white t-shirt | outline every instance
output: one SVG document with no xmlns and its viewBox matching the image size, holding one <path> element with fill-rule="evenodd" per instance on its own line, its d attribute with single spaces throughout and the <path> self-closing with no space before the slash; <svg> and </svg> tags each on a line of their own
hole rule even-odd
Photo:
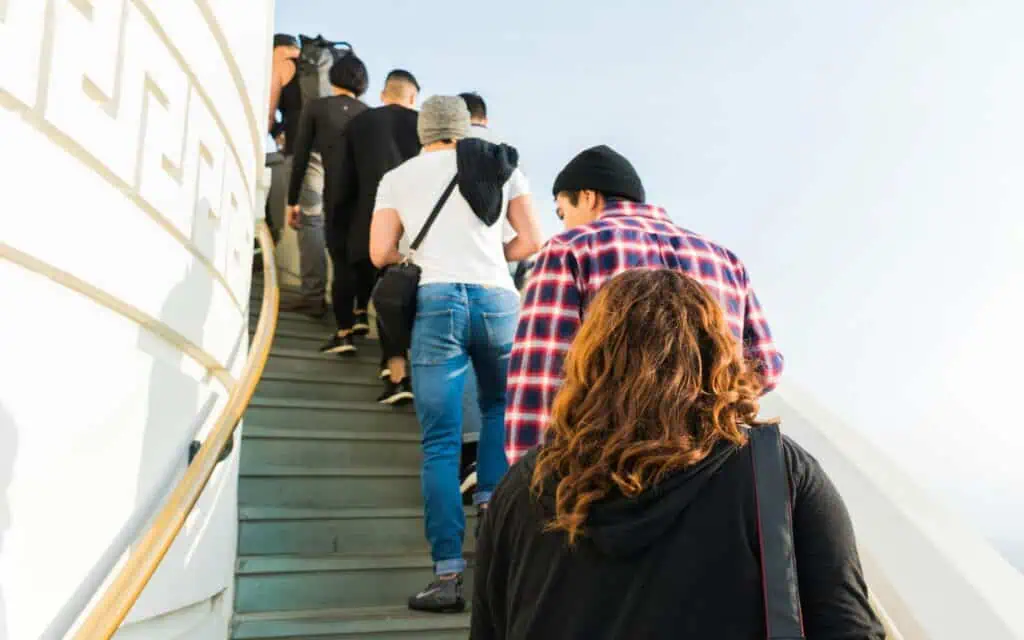
<svg viewBox="0 0 1024 640">
<path fill-rule="evenodd" d="M 504 244 L 516 236 L 507 218 L 507 203 L 512 199 L 529 193 L 528 181 L 520 170 L 516 168 L 504 186 L 504 208 L 506 213 L 501 222 L 488 227 L 475 214 L 456 186 L 417 251 L 413 261 L 422 268 L 421 284 L 442 283 L 457 283 L 501 287 L 515 291 L 515 287 L 504 256 Z M 378 187 L 375 210 L 391 208 L 397 210 L 404 229 L 399 248 L 406 255 L 410 244 L 419 232 L 440 196 L 456 173 L 456 153 L 453 149 L 421 153 L 384 175 Z"/>
<path fill-rule="evenodd" d="M 470 137 L 479 138 L 497 145 L 502 142 L 494 132 L 494 131 L 487 126 L 472 123 Z"/>
</svg>

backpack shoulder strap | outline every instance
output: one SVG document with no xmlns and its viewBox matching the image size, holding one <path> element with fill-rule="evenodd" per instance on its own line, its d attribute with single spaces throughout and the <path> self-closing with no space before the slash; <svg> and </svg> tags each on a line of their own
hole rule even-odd
<svg viewBox="0 0 1024 640">
<path fill-rule="evenodd" d="M 793 538 L 789 483 L 782 450 L 782 438 L 777 424 L 755 426 L 748 430 L 753 468 L 762 574 L 762 585 L 765 607 L 767 639 L 772 640 L 800 640 L 804 638 Z"/>
<path fill-rule="evenodd" d="M 457 182 L 458 174 L 452 179 L 441 196 L 438 200 L 423 226 L 413 241 L 410 245 L 410 255 L 417 250 L 446 202 L 450 196 Z"/>
</svg>

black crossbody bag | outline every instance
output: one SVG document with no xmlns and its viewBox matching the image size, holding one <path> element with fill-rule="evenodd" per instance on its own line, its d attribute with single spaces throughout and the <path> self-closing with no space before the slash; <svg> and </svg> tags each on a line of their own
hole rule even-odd
<svg viewBox="0 0 1024 640">
<path fill-rule="evenodd" d="M 804 635 L 792 529 L 792 515 L 789 485 L 782 448 L 782 440 L 778 424 L 767 424 L 749 429 L 758 522 L 758 535 L 760 550 L 766 623 L 766 637 L 770 640 L 805 640 Z"/>
<path fill-rule="evenodd" d="M 417 302 L 417 293 L 423 269 L 414 262 L 415 254 L 457 184 L 457 174 L 447 186 L 419 232 L 411 244 L 409 253 L 402 262 L 388 267 L 380 275 L 376 283 L 371 296 L 382 329 L 396 349 L 404 353 L 410 347 L 412 328 L 415 318 Z"/>
</svg>

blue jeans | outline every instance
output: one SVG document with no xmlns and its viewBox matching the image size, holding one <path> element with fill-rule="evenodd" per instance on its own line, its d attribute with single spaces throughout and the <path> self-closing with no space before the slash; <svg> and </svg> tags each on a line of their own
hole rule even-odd
<svg viewBox="0 0 1024 640">
<path fill-rule="evenodd" d="M 515 292 L 501 288 L 459 284 L 430 284 L 419 287 L 416 318 L 413 328 L 410 356 L 415 407 L 422 431 L 423 460 L 421 477 L 425 506 L 426 536 L 431 547 L 437 575 L 462 572 L 466 565 L 462 556 L 465 522 L 459 483 L 459 461 L 462 439 L 463 395 L 467 371 L 472 363 L 477 379 L 477 396 L 481 419 L 477 461 L 477 491 L 474 497 L 474 504 L 485 504 L 508 467 L 504 451 L 504 420 L 507 365 L 518 319 L 519 297 Z"/>
</svg>

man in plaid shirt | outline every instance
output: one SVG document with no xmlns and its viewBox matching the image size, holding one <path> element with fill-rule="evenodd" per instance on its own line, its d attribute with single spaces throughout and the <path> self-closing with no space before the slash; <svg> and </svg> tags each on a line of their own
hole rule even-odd
<svg viewBox="0 0 1024 640">
<path fill-rule="evenodd" d="M 507 457 L 511 465 L 542 441 L 552 402 L 562 380 L 564 358 L 581 322 L 587 305 L 604 282 L 630 268 L 668 268 L 682 271 L 701 282 L 719 299 L 735 336 L 741 341 L 745 357 L 759 370 L 766 392 L 777 386 L 784 360 L 772 340 L 771 333 L 742 262 L 732 252 L 674 224 L 663 209 L 645 204 L 645 193 L 639 177 L 627 159 L 604 145 L 582 151 L 557 177 L 553 189 L 560 217 L 568 229 L 550 240 L 538 253 L 527 287 L 509 363 L 505 420 Z"/>
</svg>

